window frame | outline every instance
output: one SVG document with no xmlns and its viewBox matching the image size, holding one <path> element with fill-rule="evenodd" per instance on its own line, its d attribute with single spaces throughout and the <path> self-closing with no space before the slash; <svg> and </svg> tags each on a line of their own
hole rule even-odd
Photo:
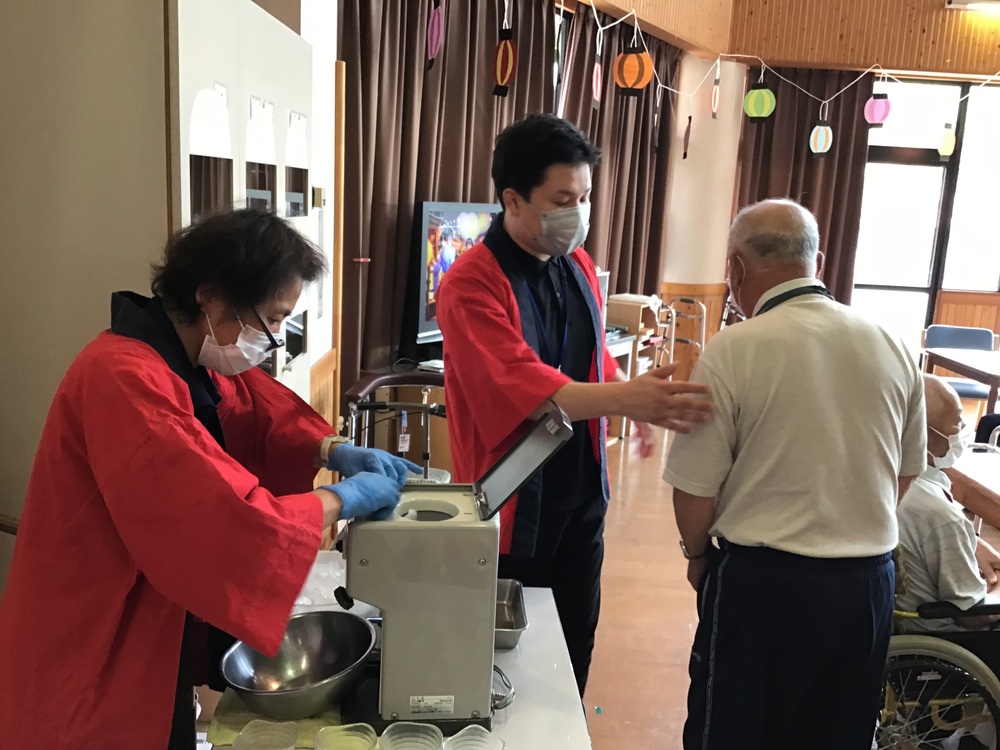
<svg viewBox="0 0 1000 750">
<path fill-rule="evenodd" d="M 959 87 L 960 99 L 955 123 L 956 147 L 951 157 L 943 159 L 936 149 L 928 148 L 884 146 L 876 145 L 868 146 L 867 163 L 878 163 L 908 166 L 939 166 L 945 168 L 930 262 L 929 285 L 922 287 L 887 284 L 855 284 L 854 289 L 884 291 L 919 292 L 928 294 L 928 303 L 925 319 L 925 327 L 933 323 L 938 298 L 941 291 L 946 290 L 943 284 L 960 168 L 965 135 L 969 97 L 971 91 L 980 85 L 969 82 L 955 82 L 941 81 L 940 83 Z M 999 279 L 996 292 L 1000 293 Z"/>
</svg>

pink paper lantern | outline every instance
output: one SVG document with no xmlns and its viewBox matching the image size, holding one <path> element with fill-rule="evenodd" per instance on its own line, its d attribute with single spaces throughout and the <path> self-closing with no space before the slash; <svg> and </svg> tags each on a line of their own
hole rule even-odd
<svg viewBox="0 0 1000 750">
<path fill-rule="evenodd" d="M 873 127 L 882 127 L 891 112 L 891 104 L 886 93 L 874 93 L 865 105 L 864 114 L 866 121 Z"/>
<path fill-rule="evenodd" d="M 431 65 L 440 52 L 443 42 L 443 9 L 441 6 L 441 0 L 433 0 L 432 9 L 429 20 L 427 34 L 427 58 Z"/>
</svg>

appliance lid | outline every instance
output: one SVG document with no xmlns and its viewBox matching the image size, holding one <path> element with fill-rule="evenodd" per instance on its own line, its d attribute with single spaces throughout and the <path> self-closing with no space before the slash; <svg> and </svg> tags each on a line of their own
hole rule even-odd
<svg viewBox="0 0 1000 750">
<path fill-rule="evenodd" d="M 497 514 L 502 506 L 538 471 L 542 468 L 573 435 L 573 428 L 567 416 L 556 403 L 549 401 L 548 409 L 484 475 L 475 485 L 481 520 L 487 520 Z"/>
</svg>

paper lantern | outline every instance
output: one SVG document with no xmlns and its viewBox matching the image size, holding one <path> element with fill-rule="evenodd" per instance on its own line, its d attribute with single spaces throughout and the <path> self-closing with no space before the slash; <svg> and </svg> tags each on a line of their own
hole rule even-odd
<svg viewBox="0 0 1000 750">
<path fill-rule="evenodd" d="M 516 70 L 516 45 L 513 39 L 513 31 L 509 28 L 501 28 L 499 34 L 499 40 L 496 47 L 494 65 L 496 85 L 493 91 L 495 96 L 506 97 L 509 90 L 509 85 L 513 78 Z"/>
<path fill-rule="evenodd" d="M 721 60 L 718 60 L 716 64 L 716 74 L 712 90 L 711 101 L 712 119 L 717 119 L 717 115 L 720 102 L 720 91 L 721 69 Z"/>
<path fill-rule="evenodd" d="M 767 119 L 774 111 L 776 107 L 776 97 L 762 80 L 752 86 L 745 96 L 744 101 L 744 111 L 751 122 L 761 122 Z"/>
<path fill-rule="evenodd" d="M 692 128 L 692 116 L 688 116 L 688 122 L 685 130 L 683 142 L 683 159 L 687 159 Z"/>
<path fill-rule="evenodd" d="M 653 77 L 653 64 L 650 57 L 641 46 L 629 45 L 615 60 L 613 71 L 615 81 L 623 96 L 637 96 L 640 91 L 649 84 Z"/>
<path fill-rule="evenodd" d="M 820 119 L 812 131 L 809 141 L 810 150 L 817 156 L 822 156 L 829 152 L 832 146 L 833 140 L 833 132 L 831 127 L 826 119 Z"/>
<path fill-rule="evenodd" d="M 938 150 L 940 155 L 941 161 L 949 161 L 955 150 L 957 143 L 956 134 L 952 123 L 946 123 L 942 143 Z"/>
<path fill-rule="evenodd" d="M 603 78 L 600 52 L 596 57 L 592 73 L 592 99 L 594 108 L 599 110 L 603 87 Z"/>
<path fill-rule="evenodd" d="M 881 128 L 891 112 L 891 105 L 887 94 L 883 93 L 874 93 L 865 105 L 864 114 L 865 118 L 871 127 L 876 128 Z"/>
<path fill-rule="evenodd" d="M 441 6 L 441 0 L 432 0 L 432 8 L 428 24 L 427 39 L 427 58 L 431 67 L 441 49 L 443 41 L 443 10 Z"/>
</svg>

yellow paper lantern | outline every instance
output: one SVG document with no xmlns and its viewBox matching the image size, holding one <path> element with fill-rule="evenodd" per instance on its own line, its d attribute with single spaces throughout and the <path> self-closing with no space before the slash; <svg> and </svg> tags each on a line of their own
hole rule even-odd
<svg viewBox="0 0 1000 750">
<path fill-rule="evenodd" d="M 949 161 L 956 148 L 957 142 L 956 134 L 952 123 L 946 123 L 941 145 L 938 150 L 942 161 Z"/>
</svg>

